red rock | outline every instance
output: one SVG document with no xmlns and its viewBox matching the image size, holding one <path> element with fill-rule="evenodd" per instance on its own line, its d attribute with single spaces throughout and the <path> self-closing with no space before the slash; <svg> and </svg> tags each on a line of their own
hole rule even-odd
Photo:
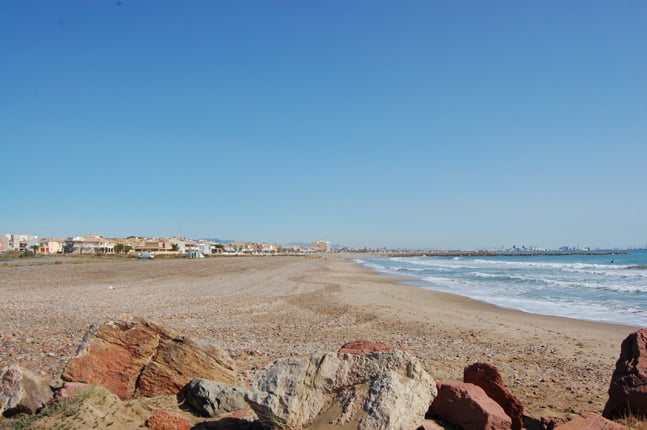
<svg viewBox="0 0 647 430">
<path fill-rule="evenodd" d="M 511 419 L 504 411 L 501 406 L 488 396 L 483 389 L 473 384 L 456 381 L 437 382 L 438 394 L 431 405 L 429 412 L 449 422 L 459 426 L 466 430 L 509 430 L 511 425 Z"/>
<path fill-rule="evenodd" d="M 156 430 L 190 430 L 191 426 L 188 421 L 183 418 L 165 412 L 161 412 L 147 419 L 145 423 L 145 426 L 151 429 Z"/>
<path fill-rule="evenodd" d="M 365 340 L 356 340 L 358 341 L 349 342 L 345 344 L 339 349 L 338 353 L 348 353 L 356 355 L 360 355 L 371 352 L 383 352 L 395 349 L 406 351 L 404 348 L 396 347 L 391 346 L 381 342 L 376 342 Z"/>
<path fill-rule="evenodd" d="M 196 376 L 224 383 L 233 383 L 235 379 L 234 363 L 227 353 L 213 346 L 181 335 L 173 330 L 151 321 L 138 319 L 126 321 L 112 321 L 102 325 L 90 327 L 75 357 L 69 361 L 62 378 L 69 382 L 80 382 L 102 385 L 123 400 L 139 396 L 151 397 L 167 394 L 176 394 Z"/>
<path fill-rule="evenodd" d="M 464 382 L 474 384 L 482 388 L 488 396 L 498 403 L 512 420 L 511 430 L 521 430 L 523 427 L 523 406 L 520 401 L 511 392 L 505 385 L 500 374 L 495 366 L 485 363 L 475 363 L 464 368 Z"/>
<path fill-rule="evenodd" d="M 62 387 L 56 391 L 55 396 L 61 399 L 72 400 L 76 399 L 80 394 L 92 388 L 92 385 L 78 382 L 64 382 Z"/>
<path fill-rule="evenodd" d="M 555 430 L 627 430 L 627 427 L 604 418 L 600 415 L 593 413 L 585 413 L 585 414 L 555 428 Z"/>
<path fill-rule="evenodd" d="M 616 363 L 616 367 L 612 376 L 610 386 L 608 391 L 609 397 L 603 412 L 604 417 L 611 419 L 632 414 L 638 416 L 647 414 L 647 329 L 642 329 L 631 334 L 622 342 L 620 356 Z"/>
</svg>

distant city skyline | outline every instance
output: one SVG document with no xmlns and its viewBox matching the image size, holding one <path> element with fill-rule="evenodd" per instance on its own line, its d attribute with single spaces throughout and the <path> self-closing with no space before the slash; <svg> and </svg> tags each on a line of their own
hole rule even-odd
<svg viewBox="0 0 647 430">
<path fill-rule="evenodd" d="M 643 247 L 647 242 L 647 80 L 647 3 L 634 1 L 383 1 L 242 2 L 144 1 L 102 2 L 5 0 L 0 7 L 0 175 L 0 232 L 68 237 L 76 234 L 206 237 L 280 243 L 323 239 L 346 246 L 421 249 L 492 249 L 530 243 L 553 249 L 566 245 L 605 249 Z"/>
</svg>

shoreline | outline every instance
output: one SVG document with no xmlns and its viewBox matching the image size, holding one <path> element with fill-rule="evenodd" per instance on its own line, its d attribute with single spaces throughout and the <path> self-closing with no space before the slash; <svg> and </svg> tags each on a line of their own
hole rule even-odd
<svg viewBox="0 0 647 430">
<path fill-rule="evenodd" d="M 56 381 L 90 324 L 113 319 L 140 317 L 152 319 L 228 350 L 236 362 L 241 385 L 249 382 L 260 368 L 281 357 L 306 356 L 318 351 L 336 351 L 346 342 L 361 339 L 379 341 L 411 351 L 436 380 L 461 379 L 463 367 L 478 361 L 491 363 L 499 369 L 506 384 L 524 404 L 528 417 L 567 417 L 588 411 L 601 411 L 607 398 L 606 391 L 624 338 L 636 328 L 507 310 L 459 296 L 399 283 L 408 280 L 379 273 L 351 260 L 357 255 L 308 257 L 213 258 L 198 260 L 160 260 L 75 264 L 61 264 L 0 267 L 0 364 L 18 364 L 45 375 Z"/>
<path fill-rule="evenodd" d="M 473 297 L 455 292 L 443 291 L 442 287 L 429 281 L 425 281 L 414 276 L 408 276 L 400 277 L 367 266 L 362 257 L 352 258 L 351 261 L 376 273 L 385 276 L 390 277 L 394 276 L 399 279 L 395 284 L 414 286 L 425 290 L 434 291 L 447 294 L 454 295 L 495 307 L 502 310 L 520 312 L 524 314 L 551 317 L 555 317 L 584 322 L 588 322 L 633 328 L 635 330 L 645 327 L 640 324 L 629 324 L 625 322 L 599 320 L 582 318 L 574 316 L 569 316 L 556 314 L 535 312 L 528 310 L 510 307 L 491 302 L 483 301 Z M 374 255 L 363 258 L 373 259 L 390 258 L 379 255 Z M 635 267 L 642 268 L 641 266 L 626 266 L 630 269 Z M 560 254 L 563 255 L 576 255 L 574 254 Z M 593 254 L 596 255 L 607 255 L 605 254 Z M 464 255 L 468 257 L 473 255 Z M 498 255 L 503 257 L 503 254 Z"/>
</svg>

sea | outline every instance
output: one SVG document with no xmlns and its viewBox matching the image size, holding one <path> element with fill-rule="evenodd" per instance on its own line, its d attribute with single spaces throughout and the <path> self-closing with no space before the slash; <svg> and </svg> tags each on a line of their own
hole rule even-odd
<svg viewBox="0 0 647 430">
<path fill-rule="evenodd" d="M 627 250 L 625 254 L 603 255 L 527 255 L 479 257 L 437 257 L 433 256 L 368 258 L 355 260 L 367 267 L 381 273 L 411 279 L 405 283 L 432 290 L 456 294 L 503 308 L 538 314 L 558 316 L 639 327 L 647 327 L 647 250 Z"/>
</svg>

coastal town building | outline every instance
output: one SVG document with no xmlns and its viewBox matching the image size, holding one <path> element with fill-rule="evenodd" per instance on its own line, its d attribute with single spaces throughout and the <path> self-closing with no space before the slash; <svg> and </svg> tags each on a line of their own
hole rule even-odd
<svg viewBox="0 0 647 430">
<path fill-rule="evenodd" d="M 169 253 L 176 252 L 174 249 L 172 240 L 168 238 L 143 238 L 138 241 L 134 247 L 135 251 L 139 253 L 141 252 L 154 253 Z"/>
<path fill-rule="evenodd" d="M 66 239 L 65 244 L 65 253 L 72 254 L 91 254 L 100 253 L 111 254 L 115 252 L 114 249 L 115 244 L 101 236 L 95 235 L 79 235 Z"/>
<path fill-rule="evenodd" d="M 38 247 L 36 252 L 40 254 L 60 254 L 64 253 L 65 239 L 47 238 L 43 238 L 38 241 Z"/>
<path fill-rule="evenodd" d="M 184 238 L 171 238 L 170 240 L 171 246 L 173 250 L 180 254 L 186 254 L 192 251 L 199 251 L 199 243 L 193 240 Z"/>
<path fill-rule="evenodd" d="M 330 253 L 332 250 L 331 245 L 332 244 L 328 241 L 319 240 L 311 243 L 311 248 L 312 248 L 317 252 L 323 252 Z"/>
<path fill-rule="evenodd" d="M 24 251 L 28 248 L 28 242 L 39 238 L 33 235 L 13 234 L 2 234 L 0 237 L 0 252 L 15 251 Z"/>
<path fill-rule="evenodd" d="M 240 253 L 247 252 L 248 250 L 249 245 L 247 242 L 236 240 L 232 241 L 231 241 L 226 245 L 225 250 L 230 253 Z"/>
<path fill-rule="evenodd" d="M 238 240 L 221 242 L 207 239 L 193 240 L 182 237 L 162 238 L 138 236 L 129 236 L 125 238 L 105 238 L 100 235 L 77 235 L 63 239 L 50 237 L 41 239 L 33 235 L 8 234 L 0 234 L 0 252 L 17 251 L 44 255 L 63 254 L 79 255 L 116 254 L 124 255 L 135 254 L 159 254 L 172 256 L 177 255 L 186 256 L 190 253 L 194 256 L 198 255 L 207 257 L 214 255 L 232 256 L 259 255 L 302 255 L 317 252 L 332 252 L 330 242 L 326 241 L 312 242 L 312 246 L 297 244 L 280 245 L 275 243 L 253 242 L 247 242 Z"/>
<path fill-rule="evenodd" d="M 7 234 L 0 234 L 0 252 L 6 252 L 10 250 L 9 247 L 9 242 L 11 235 Z"/>
</svg>

